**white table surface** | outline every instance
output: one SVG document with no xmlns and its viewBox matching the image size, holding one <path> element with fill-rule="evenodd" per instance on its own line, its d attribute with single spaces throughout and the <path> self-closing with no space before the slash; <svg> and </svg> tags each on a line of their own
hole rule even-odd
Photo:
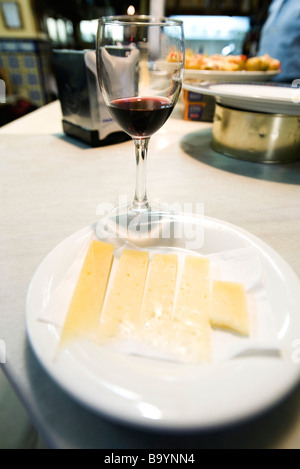
<svg viewBox="0 0 300 469">
<path fill-rule="evenodd" d="M 7 355 L 3 370 L 30 414 L 34 424 L 49 448 L 159 449 L 164 448 L 300 448 L 300 386 L 275 408 L 235 427 L 220 429 L 216 432 L 185 435 L 157 434 L 127 427 L 92 414 L 69 398 L 47 375 L 37 361 L 27 340 L 25 326 L 25 301 L 29 282 L 36 269 L 48 252 L 67 236 L 97 220 L 97 211 L 102 202 L 118 203 L 118 194 L 127 194 L 130 199 L 133 195 L 135 176 L 134 150 L 132 141 L 100 148 L 93 148 L 65 136 L 62 131 L 60 104 L 54 102 L 0 129 L 1 227 L 0 270 L 1 300 L 0 323 L 0 339 L 5 340 Z M 236 160 L 218 154 L 210 149 L 211 123 L 185 122 L 178 115 L 171 118 L 159 132 L 151 138 L 148 166 L 148 198 L 168 203 L 176 202 L 193 204 L 204 203 L 205 215 L 222 219 L 246 229 L 267 243 L 281 255 L 300 277 L 300 163 L 272 166 Z"/>
</svg>

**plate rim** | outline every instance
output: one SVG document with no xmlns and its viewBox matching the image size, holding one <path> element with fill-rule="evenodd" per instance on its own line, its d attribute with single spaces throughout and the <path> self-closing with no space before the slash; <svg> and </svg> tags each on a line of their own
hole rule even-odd
<svg viewBox="0 0 300 469">
<path fill-rule="evenodd" d="M 212 70 L 190 69 L 186 68 L 185 67 L 184 72 L 188 72 L 199 73 L 199 75 L 209 75 L 214 74 L 217 76 L 221 75 L 224 76 L 228 75 L 253 76 L 273 76 L 277 75 L 281 73 L 281 70 L 256 71 L 241 70 L 233 71 Z"/>
<path fill-rule="evenodd" d="M 258 99 L 262 99 L 266 101 L 279 102 L 287 104 L 287 98 L 279 97 L 272 97 L 260 95 L 253 95 L 249 96 L 245 95 L 232 93 L 228 93 L 224 91 L 219 91 L 215 89 L 212 89 L 212 87 L 227 86 L 237 87 L 242 86 L 256 87 L 275 88 L 280 88 L 291 89 L 295 90 L 298 88 L 293 88 L 289 86 L 261 83 L 237 83 L 221 82 L 216 83 L 199 84 L 201 85 L 195 84 L 184 83 L 183 87 L 187 89 L 190 88 L 192 92 L 198 90 L 204 92 L 220 97 L 229 97 L 245 99 L 249 100 Z"/>
<path fill-rule="evenodd" d="M 234 87 L 234 86 L 265 87 L 284 88 L 291 89 L 297 92 L 297 88 L 294 88 L 288 85 L 269 83 L 241 83 L 227 82 L 221 81 L 223 82 L 214 82 L 196 83 L 192 84 L 185 82 L 183 84 L 183 89 L 196 93 L 202 93 L 214 97 L 216 101 L 227 106 L 234 107 L 247 111 L 248 110 L 261 113 L 269 113 L 282 115 L 300 116 L 300 106 L 299 102 L 293 102 L 292 98 L 272 97 L 252 94 L 246 95 L 220 91 L 211 88 L 224 85 Z M 280 106 L 282 108 L 275 111 L 274 106 Z M 269 108 L 264 107 L 269 105 Z"/>
<path fill-rule="evenodd" d="M 248 71 L 244 70 L 236 71 L 205 70 L 189 69 L 184 69 L 184 83 L 186 79 L 187 80 L 207 80 L 219 82 L 233 82 L 240 83 L 251 82 L 249 83 L 265 82 L 275 77 L 282 72 L 277 70 L 273 71 Z"/>
<path fill-rule="evenodd" d="M 164 429 L 179 431 L 180 430 L 207 430 L 213 428 L 220 428 L 233 423 L 237 423 L 246 419 L 254 416 L 270 408 L 288 395 L 300 381 L 300 370 L 290 375 L 290 382 L 280 386 L 279 392 L 273 395 L 264 406 L 258 405 L 255 411 L 245 411 L 243 415 L 237 416 L 236 415 L 232 418 L 215 419 L 210 422 L 203 422 L 193 421 L 193 422 L 154 420 L 142 418 L 132 418 L 126 413 L 121 415 L 110 410 L 107 412 L 103 406 L 97 407 L 84 401 L 81 396 L 73 392 L 65 382 L 61 382 L 57 380 L 57 376 L 52 368 L 48 366 L 47 361 L 40 354 L 36 347 L 36 341 L 32 329 L 31 322 L 34 318 L 29 317 L 28 305 L 32 289 L 35 281 L 44 263 L 56 250 L 73 237 L 76 237 L 79 233 L 83 233 L 94 229 L 95 224 L 91 224 L 73 233 L 64 239 L 49 251 L 37 268 L 33 275 L 29 285 L 26 297 L 26 306 L 25 319 L 27 336 L 35 356 L 41 365 L 43 369 L 54 381 L 60 388 L 64 389 L 71 398 L 79 404 L 91 410 L 95 413 L 126 424 L 157 430 Z M 247 240 L 259 250 L 264 255 L 271 258 L 276 265 L 285 269 L 289 272 L 292 282 L 300 286 L 299 278 L 296 273 L 292 268 L 272 247 L 256 236 L 246 230 L 228 222 L 214 218 L 205 216 L 205 220 L 218 225 L 222 225 L 235 232 Z"/>
</svg>

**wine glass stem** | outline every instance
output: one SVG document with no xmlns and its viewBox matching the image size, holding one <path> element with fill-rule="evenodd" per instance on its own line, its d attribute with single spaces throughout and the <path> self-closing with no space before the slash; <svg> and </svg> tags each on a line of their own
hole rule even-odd
<svg viewBox="0 0 300 469">
<path fill-rule="evenodd" d="M 147 199 L 146 184 L 146 166 L 147 162 L 148 146 L 150 138 L 142 138 L 134 139 L 135 150 L 136 156 L 136 183 L 135 194 L 134 199 L 132 205 L 132 209 L 138 211 L 145 211 L 151 209 Z"/>
</svg>

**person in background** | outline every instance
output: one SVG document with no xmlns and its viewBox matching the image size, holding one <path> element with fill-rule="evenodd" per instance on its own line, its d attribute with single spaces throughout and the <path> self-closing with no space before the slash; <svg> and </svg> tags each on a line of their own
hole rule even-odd
<svg viewBox="0 0 300 469">
<path fill-rule="evenodd" d="M 270 6 L 267 19 L 262 29 L 261 33 L 257 55 L 259 56 L 267 54 L 274 58 L 278 59 L 281 63 L 281 73 L 273 80 L 290 84 L 296 79 L 300 79 L 300 0 L 273 0 Z"/>
</svg>

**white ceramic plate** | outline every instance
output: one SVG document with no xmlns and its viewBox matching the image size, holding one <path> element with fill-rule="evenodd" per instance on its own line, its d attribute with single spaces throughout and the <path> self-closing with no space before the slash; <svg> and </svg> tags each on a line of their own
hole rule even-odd
<svg viewBox="0 0 300 469">
<path fill-rule="evenodd" d="M 270 81 L 274 77 L 280 73 L 280 71 L 239 71 L 231 72 L 208 70 L 203 70 L 185 69 L 184 76 L 185 79 L 193 79 L 207 81 L 236 82 L 245 82 L 249 83 L 254 82 L 261 82 Z"/>
<path fill-rule="evenodd" d="M 122 354 L 90 343 L 78 342 L 54 359 L 59 336 L 58 330 L 54 326 L 38 321 L 45 297 L 49 299 L 70 266 L 82 245 L 95 226 L 88 227 L 67 238 L 50 252 L 38 268 L 31 282 L 26 302 L 26 321 L 28 335 L 35 354 L 51 377 L 77 401 L 97 413 L 125 422 L 151 428 L 192 429 L 207 429 L 240 421 L 269 408 L 287 395 L 299 381 L 300 367 L 293 359 L 295 340 L 300 339 L 300 281 L 283 259 L 260 240 L 239 228 L 219 220 L 206 218 L 199 219 L 178 219 L 177 223 L 187 227 L 181 239 L 168 239 L 166 246 L 181 248 L 189 247 L 185 233 L 191 234 L 191 228 L 204 229 L 204 243 L 200 252 L 208 254 L 251 245 L 260 253 L 266 283 L 275 317 L 281 348 L 285 351 L 281 357 L 267 356 L 252 356 L 236 358 L 225 362 L 202 365 L 182 364 Z"/>
<path fill-rule="evenodd" d="M 217 102 L 223 105 L 240 109 L 261 112 L 294 115 L 300 115 L 300 92 L 298 88 L 294 87 L 265 84 L 255 84 L 203 83 L 198 83 L 192 84 L 184 83 L 184 89 L 198 93 L 210 95 L 216 97 Z"/>
</svg>

